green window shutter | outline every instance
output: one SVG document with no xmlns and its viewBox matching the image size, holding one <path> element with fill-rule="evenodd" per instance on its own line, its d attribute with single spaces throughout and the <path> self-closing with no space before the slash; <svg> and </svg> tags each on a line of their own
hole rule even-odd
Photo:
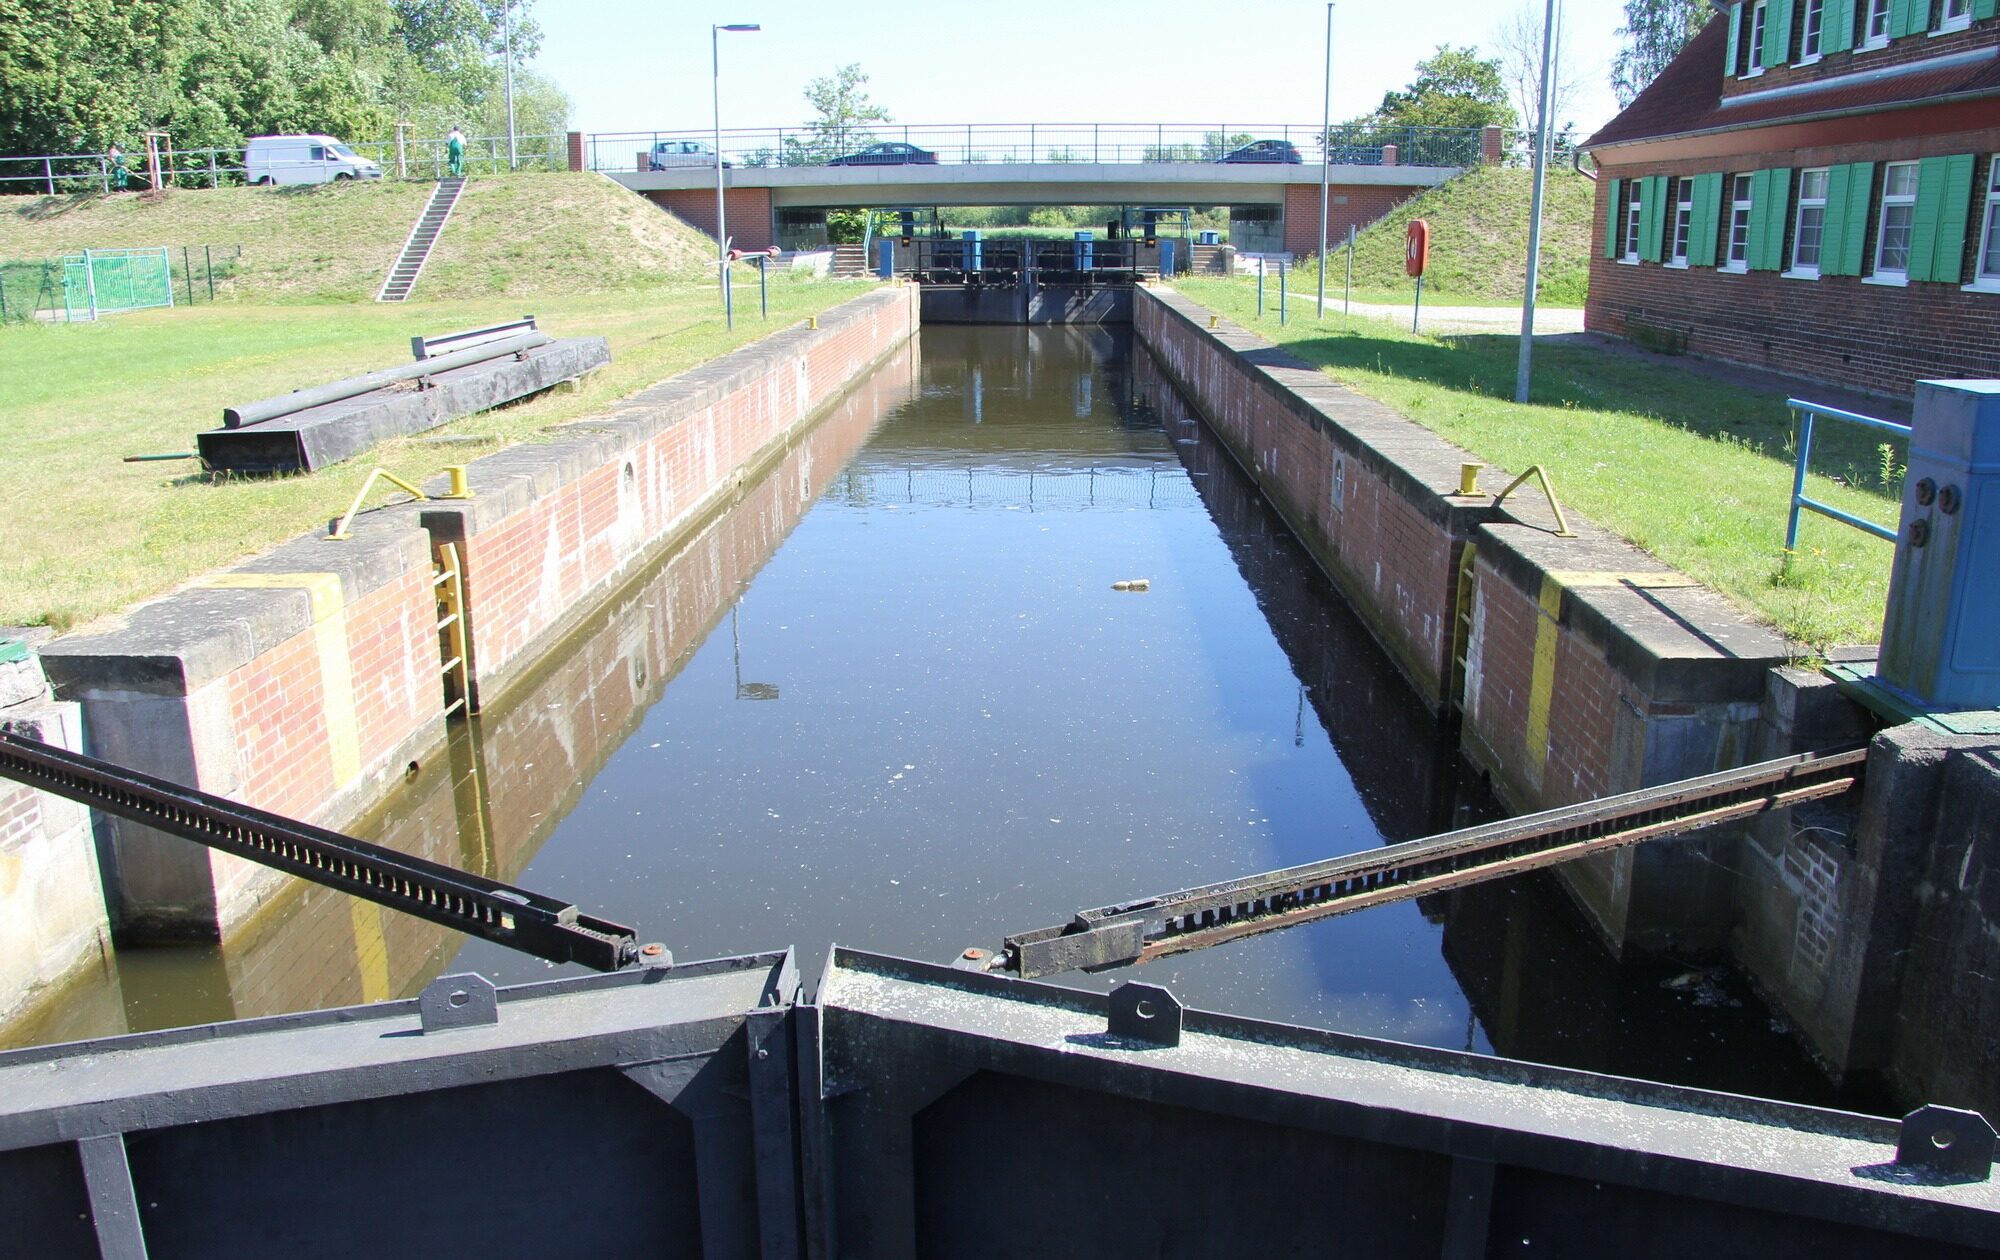
<svg viewBox="0 0 2000 1260">
<path fill-rule="evenodd" d="M 1934 261 L 1930 277 L 1933 281 L 1957 284 L 1962 281 L 1965 247 L 1972 191 L 1973 155 L 1967 154 L 1942 159 L 1945 165 L 1944 189 L 1939 212 Z"/>
<path fill-rule="evenodd" d="M 1784 269 L 1783 247 L 1787 226 L 1791 171 L 1788 167 L 1757 172 L 1753 178 L 1752 241 L 1751 267 L 1756 270 L 1779 271 Z"/>
<path fill-rule="evenodd" d="M 1942 157 L 1923 159 L 1919 165 L 1918 189 L 1914 209 L 1907 277 L 1913 281 L 1931 279 L 1938 255 L 1939 230 L 1947 177 L 1947 159 Z"/>
<path fill-rule="evenodd" d="M 1768 213 L 1770 172 L 1759 169 L 1751 175 L 1751 199 L 1746 246 L 1746 264 L 1750 270 L 1766 270 L 1763 260 L 1764 220 Z"/>
<path fill-rule="evenodd" d="M 1794 0 L 1769 0 L 1766 8 L 1763 57 L 1763 64 L 1767 69 L 1781 66 L 1789 62 L 1794 13 Z"/>
<path fill-rule="evenodd" d="M 1690 265 L 1709 267 L 1716 265 L 1718 252 L 1719 217 L 1723 177 L 1720 173 L 1700 176 L 1695 182 L 1692 233 L 1689 256 Z"/>
<path fill-rule="evenodd" d="M 1827 201 L 1824 211 L 1821 256 L 1819 266 L 1821 274 L 1830 276 L 1856 274 L 1845 269 L 1845 252 L 1843 246 L 1847 229 L 1848 191 L 1851 180 L 1851 169 L 1843 165 L 1832 167 L 1828 173 Z"/>
<path fill-rule="evenodd" d="M 1823 53 L 1849 51 L 1853 47 L 1856 15 L 1855 0 L 1827 0 L 1823 15 L 1821 49 Z"/>
<path fill-rule="evenodd" d="M 1612 178 L 1608 183 L 1606 224 L 1605 225 L 1604 258 L 1614 260 L 1618 257 L 1622 222 L 1621 203 L 1622 180 Z"/>
<path fill-rule="evenodd" d="M 1725 77 L 1737 76 L 1743 6 L 1741 2 L 1732 4 L 1728 16 L 1728 41 Z"/>
<path fill-rule="evenodd" d="M 1892 0 L 1889 23 L 1889 35 L 1894 39 L 1923 31 L 1927 19 L 1932 0 Z"/>
<path fill-rule="evenodd" d="M 1850 172 L 1845 209 L 1845 237 L 1839 242 L 1838 253 L 1843 275 L 1860 276 L 1865 272 L 1865 241 L 1870 221 L 1869 212 L 1872 206 L 1874 171 L 1873 163 L 1856 163 L 1844 169 Z"/>
<path fill-rule="evenodd" d="M 1645 195 L 1645 221 L 1642 225 L 1641 256 L 1647 261 L 1658 263 L 1664 260 L 1663 241 L 1665 226 L 1676 211 L 1666 204 L 1668 180 L 1663 176 L 1648 177 Z"/>
<path fill-rule="evenodd" d="M 2000 14 L 2000 0 L 1974 0 L 1973 13 L 1975 20 L 1992 18 Z"/>
</svg>

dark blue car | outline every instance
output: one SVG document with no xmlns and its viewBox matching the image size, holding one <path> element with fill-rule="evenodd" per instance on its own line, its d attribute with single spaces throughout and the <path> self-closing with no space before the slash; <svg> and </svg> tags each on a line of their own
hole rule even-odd
<svg viewBox="0 0 2000 1260">
<path fill-rule="evenodd" d="M 906 143 L 883 141 L 852 153 L 829 159 L 825 164 L 829 166 L 920 165 L 936 165 L 940 162 L 937 154 Z"/>
<path fill-rule="evenodd" d="M 1217 161 L 1230 164 L 1247 163 L 1302 164 L 1302 158 L 1298 149 L 1288 141 L 1278 140 L 1261 140 L 1249 144 L 1225 154 Z"/>
</svg>

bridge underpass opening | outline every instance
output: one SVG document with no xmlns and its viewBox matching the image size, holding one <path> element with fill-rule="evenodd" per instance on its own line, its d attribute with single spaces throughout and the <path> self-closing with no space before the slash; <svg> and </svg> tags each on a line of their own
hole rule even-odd
<svg viewBox="0 0 2000 1260">
<path fill-rule="evenodd" d="M 834 413 L 693 538 L 657 562 L 359 831 L 368 838 L 549 893 L 665 940 L 683 961 L 791 941 L 812 973 L 831 942 L 938 960 L 1051 917 L 1050 911 L 1408 840 L 1490 817 L 1495 807 L 1442 730 L 1217 442 L 1123 329 L 931 328 L 873 384 L 892 404 Z M 1728 971 L 1615 963 L 1554 885 L 1534 875 L 1398 905 L 1157 963 L 1145 976 L 1193 1006 L 1755 1094 L 1870 1107 L 1872 1098 L 1835 1091 Z M 546 964 L 322 889 L 306 889 L 244 938 L 216 948 L 132 950 L 54 1021 L 13 1035 L 43 1041 L 408 995 L 442 972 L 477 970 L 505 983 L 548 976 Z M 1070 976 L 1064 982 L 1105 989 L 1117 979 Z"/>
</svg>

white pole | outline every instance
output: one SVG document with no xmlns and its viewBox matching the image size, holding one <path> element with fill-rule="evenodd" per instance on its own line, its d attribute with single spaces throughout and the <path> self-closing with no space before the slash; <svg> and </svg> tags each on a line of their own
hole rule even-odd
<svg viewBox="0 0 2000 1260">
<path fill-rule="evenodd" d="M 1330 94 L 1334 4 L 1330 1 L 1327 6 L 1325 69 L 1323 84 L 1323 124 L 1321 136 L 1322 167 L 1319 243 L 1319 266 L 1317 312 L 1319 318 L 1324 318 L 1326 301 L 1326 274 L 1328 235 L 1330 169 Z"/>
<path fill-rule="evenodd" d="M 714 155 L 716 184 L 718 263 L 718 286 L 726 285 L 727 251 L 723 166 L 720 135 L 719 98 L 719 26 L 712 25 L 712 88 Z M 723 298 L 727 306 L 726 291 Z"/>
<path fill-rule="evenodd" d="M 516 134 L 516 122 L 514 88 L 514 62 L 511 43 L 511 10 L 512 0 L 505 0 L 503 7 L 503 38 L 505 62 L 505 89 L 509 150 L 509 170 L 518 170 Z"/>
<path fill-rule="evenodd" d="M 1551 114 L 1554 68 L 1554 45 L 1557 20 L 1557 0 L 1547 0 L 1546 6 L 1538 129 L 1536 134 L 1530 235 L 1515 394 L 1517 405 L 1529 401 L 1532 373 L 1532 355 L 1546 171 L 1550 150 Z"/>
</svg>

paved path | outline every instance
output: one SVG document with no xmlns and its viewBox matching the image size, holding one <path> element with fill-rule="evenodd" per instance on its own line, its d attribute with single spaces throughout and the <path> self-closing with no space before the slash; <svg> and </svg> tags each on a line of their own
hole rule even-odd
<svg viewBox="0 0 2000 1260">
<path fill-rule="evenodd" d="M 1522 318 L 1521 308 L 1515 307 L 1427 306 L 1423 308 L 1420 329 L 1427 332 L 1518 333 Z M 1584 311 L 1580 308 L 1537 307 L 1535 332 L 1537 336 L 1583 332 Z M 1354 302 L 1350 309 L 1355 316 L 1384 319 L 1406 328 L 1410 326 L 1413 310 L 1410 304 L 1383 304 Z M 1288 295 L 1294 316 L 1299 315 L 1302 306 L 1309 315 L 1316 306 L 1316 295 L 1309 293 Z M 1327 305 L 1328 314 L 1339 314 L 1343 308 L 1337 294 L 1329 293 Z"/>
</svg>

